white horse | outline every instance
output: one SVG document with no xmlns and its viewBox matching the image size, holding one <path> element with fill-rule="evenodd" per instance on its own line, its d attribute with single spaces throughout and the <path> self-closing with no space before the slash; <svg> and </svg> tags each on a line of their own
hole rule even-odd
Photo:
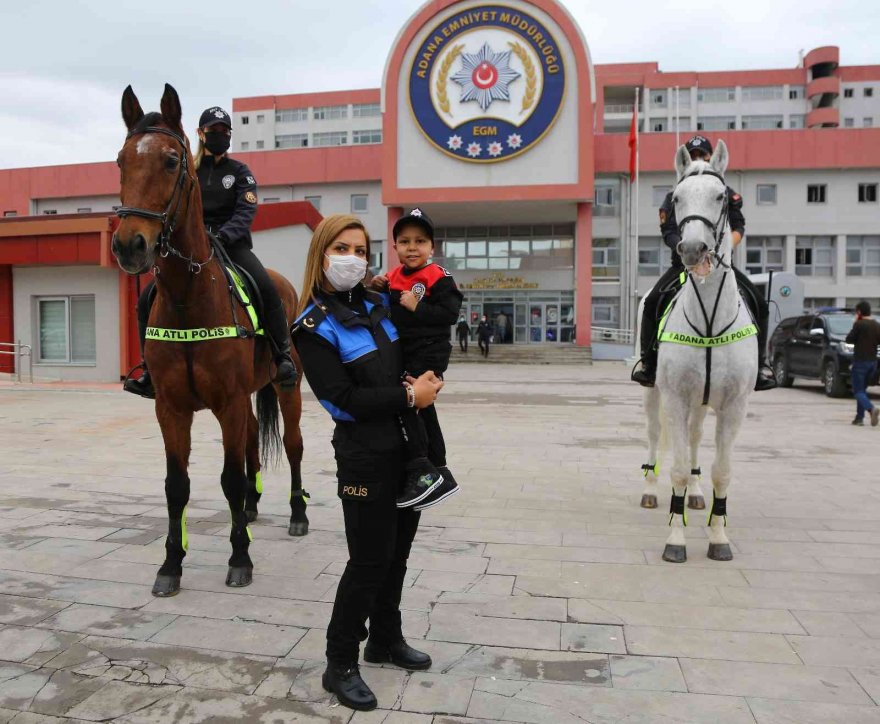
<svg viewBox="0 0 880 724">
<path fill-rule="evenodd" d="M 684 528 L 687 522 L 685 499 L 689 484 L 694 487 L 691 507 L 696 507 L 702 497 L 697 480 L 697 454 L 708 406 L 716 412 L 716 455 L 711 472 L 714 496 L 709 521 L 709 559 L 732 560 L 732 554 L 725 530 L 727 493 L 731 478 L 731 456 L 734 442 L 746 414 L 747 402 L 757 374 L 757 331 L 739 292 L 731 266 L 731 235 L 727 215 L 727 193 L 723 176 L 729 160 L 726 144 L 720 140 L 711 161 L 692 160 L 685 146 L 679 147 L 675 159 L 677 184 L 672 197 L 682 239 L 677 248 L 687 271 L 687 280 L 661 325 L 656 387 L 645 394 L 650 463 L 644 467 L 648 484 L 642 502 L 643 507 L 656 507 L 657 451 L 662 426 L 672 445 L 673 459 L 670 469 L 673 490 L 670 508 L 670 532 L 663 555 L 664 560 L 680 563 L 686 560 Z"/>
</svg>

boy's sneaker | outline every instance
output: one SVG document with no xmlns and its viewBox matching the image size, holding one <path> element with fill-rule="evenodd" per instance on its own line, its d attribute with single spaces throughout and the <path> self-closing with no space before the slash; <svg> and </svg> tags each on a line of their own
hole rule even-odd
<svg viewBox="0 0 880 724">
<path fill-rule="evenodd" d="M 414 506 L 432 493 L 443 481 L 443 477 L 435 466 L 426 458 L 419 458 L 407 464 L 407 478 L 403 493 L 397 498 L 397 507 L 402 508 Z"/>
<path fill-rule="evenodd" d="M 433 506 L 441 502 L 459 491 L 459 487 L 448 467 L 444 466 L 439 468 L 443 478 L 442 483 L 420 503 L 414 506 L 414 510 L 420 511 Z"/>
</svg>

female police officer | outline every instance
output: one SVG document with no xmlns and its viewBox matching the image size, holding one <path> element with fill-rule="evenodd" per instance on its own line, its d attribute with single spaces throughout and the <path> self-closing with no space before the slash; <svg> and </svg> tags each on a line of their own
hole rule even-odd
<svg viewBox="0 0 880 724">
<path fill-rule="evenodd" d="M 199 146 L 194 158 L 203 206 L 203 217 L 206 227 L 222 244 L 232 261 L 250 274 L 257 284 L 263 304 L 262 321 L 275 347 L 276 380 L 282 383 L 295 381 L 296 371 L 290 356 L 290 340 L 286 315 L 277 291 L 261 262 L 254 254 L 250 230 L 257 209 L 256 182 L 247 165 L 227 156 L 231 135 L 231 119 L 225 111 L 218 107 L 210 107 L 201 114 L 198 128 Z M 155 282 L 151 281 L 140 295 L 137 306 L 140 343 L 143 350 Z M 150 398 L 156 396 L 146 365 L 142 363 L 143 374 L 138 379 L 128 378 L 124 384 L 124 390 Z"/>
<path fill-rule="evenodd" d="M 389 662 L 409 670 L 428 669 L 432 663 L 430 657 L 408 646 L 403 637 L 399 607 L 407 559 L 421 515 L 412 508 L 397 509 L 396 500 L 405 479 L 405 456 L 399 414 L 408 407 L 423 408 L 432 405 L 443 383 L 432 372 L 402 381 L 402 362 L 397 332 L 389 317 L 387 298 L 365 289 L 362 283 L 367 269 L 369 238 L 363 225 L 355 216 L 335 215 L 325 218 L 315 230 L 307 257 L 302 299 L 294 337 L 306 377 L 318 400 L 336 422 L 333 441 L 337 466 L 338 493 L 341 497 L 349 559 L 339 584 L 327 635 L 327 668 L 323 676 L 323 688 L 336 694 L 342 704 L 358 710 L 374 709 L 378 701 L 360 676 L 358 666 L 359 642 L 367 638 L 366 620 L 371 623 L 364 658 L 372 663 Z"/>
</svg>

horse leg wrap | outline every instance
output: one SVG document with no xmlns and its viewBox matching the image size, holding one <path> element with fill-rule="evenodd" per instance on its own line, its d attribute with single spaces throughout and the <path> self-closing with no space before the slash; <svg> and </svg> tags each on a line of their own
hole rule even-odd
<svg viewBox="0 0 880 724">
<path fill-rule="evenodd" d="M 185 507 L 180 518 L 170 518 L 168 532 L 165 545 L 166 551 L 165 561 L 160 569 L 160 574 L 169 575 L 180 575 L 182 562 L 188 550 L 188 539 L 186 525 L 186 511 Z"/>
<path fill-rule="evenodd" d="M 261 495 L 263 492 L 263 487 L 262 480 L 261 471 L 257 471 L 255 474 L 255 490 L 258 495 Z"/>
<path fill-rule="evenodd" d="M 652 471 L 655 476 L 659 476 L 659 466 L 658 462 L 653 464 L 643 464 L 641 467 L 645 477 L 647 477 L 648 473 Z"/>
<path fill-rule="evenodd" d="M 683 526 L 687 526 L 687 514 L 685 504 L 685 500 L 686 494 L 681 496 L 676 496 L 674 492 L 673 493 L 670 500 L 670 514 L 669 523 L 671 526 L 674 515 L 682 515 Z"/>
<path fill-rule="evenodd" d="M 717 516 L 723 517 L 725 528 L 727 524 L 726 498 L 717 498 L 713 496 L 713 503 L 707 524 L 711 525 L 714 517 Z"/>
<path fill-rule="evenodd" d="M 307 505 L 308 501 L 310 498 L 310 494 L 303 489 L 290 490 L 289 502 L 295 498 L 301 498 L 304 505 Z"/>
</svg>

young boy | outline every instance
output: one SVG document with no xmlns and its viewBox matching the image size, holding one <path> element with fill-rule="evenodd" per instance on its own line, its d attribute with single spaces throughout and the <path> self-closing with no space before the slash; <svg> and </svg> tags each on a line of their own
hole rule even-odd
<svg viewBox="0 0 880 724">
<path fill-rule="evenodd" d="M 434 250 L 434 227 L 428 216 L 416 207 L 396 222 L 393 228 L 394 243 L 401 265 L 375 280 L 376 287 L 387 287 L 391 297 L 391 317 L 398 331 L 402 346 L 404 365 L 408 374 L 416 377 L 429 370 L 441 378 L 448 366 L 451 352 L 450 329 L 457 321 L 463 298 L 452 277 L 444 268 L 429 262 Z M 459 491 L 458 486 L 446 463 L 446 449 L 435 406 L 431 405 L 418 413 L 410 409 L 402 417 L 407 440 L 407 480 L 405 488 L 397 503 L 398 507 L 412 507 L 416 510 L 427 509 Z"/>
</svg>

